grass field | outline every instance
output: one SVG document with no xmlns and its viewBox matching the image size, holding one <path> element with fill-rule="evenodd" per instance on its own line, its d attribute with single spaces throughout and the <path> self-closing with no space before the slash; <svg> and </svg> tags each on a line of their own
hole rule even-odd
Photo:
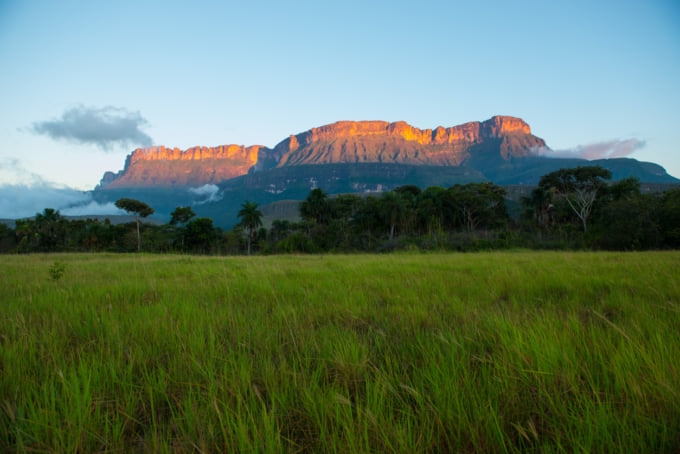
<svg viewBox="0 0 680 454">
<path fill-rule="evenodd" d="M 0 256 L 0 452 L 636 452 L 680 452 L 680 253 L 557 253 L 515 252 L 511 253 L 234 257 L 204 257 L 161 255 L 35 255 Z"/>
</svg>

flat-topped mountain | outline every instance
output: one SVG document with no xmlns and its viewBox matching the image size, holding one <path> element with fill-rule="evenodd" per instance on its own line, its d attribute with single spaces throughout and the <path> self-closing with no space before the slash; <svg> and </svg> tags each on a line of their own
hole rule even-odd
<svg viewBox="0 0 680 454">
<path fill-rule="evenodd" d="M 271 149 L 261 146 L 224 145 L 217 147 L 195 147 L 183 151 L 176 148 L 154 147 L 136 149 L 126 160 L 124 169 L 116 174 L 108 171 L 102 179 L 99 188 L 150 187 L 183 187 L 217 183 L 238 176 L 269 169 L 300 165 L 373 163 L 436 166 L 461 166 L 485 155 L 485 160 L 503 161 L 530 156 L 539 148 L 546 148 L 545 141 L 531 134 L 530 126 L 521 119 L 507 116 L 496 116 L 486 121 L 468 123 L 447 128 L 419 129 L 404 122 L 364 121 L 342 121 L 312 129 L 287 138 Z"/>
<path fill-rule="evenodd" d="M 420 129 L 403 122 L 365 121 L 343 121 L 318 127 L 286 138 L 273 147 L 232 145 L 213 147 L 195 147 L 184 150 L 159 146 L 134 150 L 126 159 L 124 169 L 115 174 L 107 171 L 93 195 L 98 202 L 107 203 L 125 197 L 143 200 L 167 217 L 176 206 L 191 205 L 198 215 L 213 218 L 217 225 L 226 226 L 237 222 L 236 214 L 245 200 L 263 205 L 282 200 L 303 200 L 311 189 L 318 187 L 330 194 L 383 192 L 405 185 L 448 187 L 452 185 L 484 181 L 529 188 L 537 183 L 543 175 L 558 169 L 587 165 L 598 165 L 611 170 L 614 181 L 633 176 L 647 184 L 677 184 L 678 180 L 671 176 L 659 165 L 627 158 L 606 159 L 591 161 L 574 158 L 549 158 L 550 151 L 543 139 L 533 135 L 530 126 L 518 117 L 496 116 L 483 122 L 471 122 L 447 128 Z"/>
<path fill-rule="evenodd" d="M 543 140 L 532 135 L 529 125 L 521 119 L 507 116 L 496 116 L 484 122 L 472 122 L 448 128 L 420 129 L 403 122 L 365 121 L 358 122 L 344 121 L 312 129 L 284 140 L 275 147 L 272 155 L 277 167 L 296 165 L 349 163 L 386 163 L 443 166 L 459 166 L 469 160 L 477 147 L 482 144 L 494 147 L 502 159 L 527 156 L 534 149 L 547 146 Z M 261 168 L 266 168 L 263 161 Z"/>
<path fill-rule="evenodd" d="M 183 151 L 177 148 L 170 148 L 159 146 L 136 149 L 127 158 L 123 170 L 115 174 L 111 172 L 105 173 L 100 183 L 100 188 L 147 187 L 182 187 L 199 186 L 210 183 L 216 183 L 245 174 L 257 164 L 259 152 L 265 147 L 255 146 L 224 145 L 216 147 L 193 147 Z"/>
</svg>

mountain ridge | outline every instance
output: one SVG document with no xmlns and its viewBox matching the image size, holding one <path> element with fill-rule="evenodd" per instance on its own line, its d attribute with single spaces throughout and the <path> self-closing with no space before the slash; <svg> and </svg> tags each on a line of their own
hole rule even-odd
<svg viewBox="0 0 680 454">
<path fill-rule="evenodd" d="M 441 126 L 431 129 L 420 129 L 402 121 L 389 123 L 385 121 L 341 121 L 317 127 L 284 139 L 271 149 L 264 146 L 224 145 L 213 147 L 198 146 L 183 150 L 162 146 L 135 149 L 126 159 L 124 168 L 117 173 L 107 172 L 96 189 L 135 187 L 175 187 L 213 184 L 249 173 L 289 166 L 314 164 L 377 163 L 446 166 L 459 166 L 474 158 L 474 153 L 489 153 L 503 160 L 531 156 L 536 149 L 548 149 L 544 140 L 532 134 L 530 126 L 521 118 L 499 115 L 482 122 L 476 121 L 446 128 Z"/>
<path fill-rule="evenodd" d="M 127 156 L 123 170 L 117 173 L 106 172 L 100 181 L 99 188 L 109 187 L 113 188 L 129 186 L 149 185 L 154 186 L 194 186 L 221 181 L 245 174 L 257 163 L 260 152 L 265 147 L 257 145 L 247 147 L 242 145 L 221 145 L 215 147 L 197 146 L 183 150 L 162 146 L 156 146 L 137 149 Z M 207 161 L 212 161 L 213 165 L 207 167 L 200 164 Z M 159 163 L 166 163 L 167 169 L 159 169 Z M 180 166 L 171 164 L 180 162 Z"/>
<path fill-rule="evenodd" d="M 457 184 L 487 181 L 506 187 L 529 188 L 537 184 L 542 176 L 559 169 L 597 164 L 611 171 L 614 181 L 634 176 L 644 185 L 679 184 L 680 180 L 669 175 L 661 165 L 625 158 L 595 160 L 550 157 L 550 150 L 542 139 L 533 135 L 527 122 L 517 117 L 497 116 L 483 122 L 471 122 L 449 128 L 419 129 L 404 122 L 364 121 L 340 121 L 288 136 L 272 148 L 261 146 L 226 145 L 215 147 L 193 147 L 183 151 L 176 148 L 156 147 L 134 150 L 126 159 L 125 168 L 116 174 L 109 171 L 91 194 L 98 203 L 108 203 L 124 197 L 142 200 L 153 206 L 159 216 L 167 218 L 176 206 L 191 205 L 198 216 L 213 218 L 216 225 L 230 226 L 238 222 L 236 214 L 245 200 L 264 205 L 283 200 L 304 200 L 311 189 L 320 188 L 330 194 L 350 193 L 367 194 L 384 192 L 405 185 L 448 187 Z"/>
</svg>

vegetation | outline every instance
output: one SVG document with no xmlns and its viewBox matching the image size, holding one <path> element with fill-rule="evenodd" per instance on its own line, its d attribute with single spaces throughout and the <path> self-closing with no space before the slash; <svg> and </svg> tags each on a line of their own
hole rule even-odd
<svg viewBox="0 0 680 454">
<path fill-rule="evenodd" d="M 121 198 L 114 203 L 116 207 L 129 213 L 133 213 L 137 229 L 137 251 L 141 253 L 141 240 L 139 224 L 139 218 L 145 218 L 154 213 L 154 209 L 143 202 L 138 200 L 127 198 Z"/>
<path fill-rule="evenodd" d="M 247 201 L 243 203 L 238 215 L 240 219 L 240 225 L 247 230 L 247 254 L 251 255 L 251 241 L 256 238 L 256 229 L 262 226 L 262 214 L 258 207 L 258 203 Z"/>
<path fill-rule="evenodd" d="M 478 254 L 424 254 L 292 256 L 240 258 L 193 257 L 173 255 L 45 254 L 0 257 L 0 345 L 0 452 L 678 452 L 680 448 L 680 338 L 676 333 L 680 322 L 680 255 L 676 252 L 619 253 L 557 252 L 482 253 Z"/>
<path fill-rule="evenodd" d="M 215 226 L 211 218 L 197 218 L 190 206 L 176 207 L 167 225 L 142 224 L 139 220 L 154 210 L 144 203 L 133 199 L 120 199 L 135 216 L 135 223 L 114 226 L 109 221 L 64 219 L 55 209 L 48 208 L 31 219 L 18 220 L 14 229 L 0 225 L 0 252 L 130 252 L 135 251 L 216 254 L 351 252 L 383 252 L 395 250 L 466 251 L 511 249 L 596 250 L 631 250 L 674 249 L 680 247 L 680 187 L 662 193 L 642 193 L 638 180 L 631 178 L 609 183 L 610 172 L 600 167 L 592 166 L 558 170 L 544 176 L 536 187 L 519 201 L 508 197 L 505 188 L 491 183 L 457 184 L 447 188 L 435 186 L 422 189 L 412 184 L 379 194 L 344 194 L 331 196 L 319 188 L 311 190 L 299 207 L 299 222 L 288 220 L 274 220 L 268 229 L 263 227 L 263 216 L 256 202 L 245 201 L 238 213 L 239 222 L 233 229 L 225 231 Z"/>
<path fill-rule="evenodd" d="M 606 180 L 611 179 L 612 175 L 609 170 L 596 166 L 583 166 L 574 168 L 561 169 L 543 176 L 540 181 L 537 190 L 553 195 L 564 200 L 582 223 L 583 231 L 587 231 L 587 223 L 595 203 L 599 194 L 606 191 Z"/>
</svg>

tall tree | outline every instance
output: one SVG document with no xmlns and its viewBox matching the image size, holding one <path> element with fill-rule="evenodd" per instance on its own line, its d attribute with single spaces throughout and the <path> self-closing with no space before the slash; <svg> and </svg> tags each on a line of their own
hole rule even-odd
<svg viewBox="0 0 680 454">
<path fill-rule="evenodd" d="M 354 231 L 358 239 L 358 243 L 364 249 L 372 250 L 374 243 L 374 239 L 382 234 L 383 224 L 380 213 L 380 199 L 374 196 L 369 195 L 358 202 L 352 221 L 350 225 Z"/>
<path fill-rule="evenodd" d="M 606 187 L 606 180 L 610 180 L 612 176 L 611 171 L 599 166 L 581 166 L 581 167 L 561 169 L 543 176 L 539 182 L 539 188 L 553 191 L 555 196 L 564 199 L 581 222 L 583 231 L 587 231 L 588 220 L 598 196 Z"/>
<path fill-rule="evenodd" d="M 116 207 L 125 211 L 133 214 L 136 223 L 137 231 L 137 249 L 139 253 L 141 250 L 140 222 L 139 218 L 146 218 L 154 213 L 154 209 L 142 201 L 128 198 L 120 198 L 115 203 Z"/>
<path fill-rule="evenodd" d="M 59 246 L 63 246 L 65 231 L 65 220 L 61 215 L 59 211 L 51 208 L 45 208 L 42 213 L 37 213 L 34 220 L 35 232 L 38 238 L 38 246 L 39 250 L 48 251 L 55 251 Z"/>
<path fill-rule="evenodd" d="M 315 222 L 320 225 L 328 224 L 331 213 L 330 214 L 331 209 L 327 194 L 321 188 L 317 188 L 312 190 L 300 206 L 300 214 L 303 219 Z"/>
<path fill-rule="evenodd" d="M 634 177 L 629 177 L 613 183 L 607 187 L 606 196 L 612 201 L 616 201 L 635 198 L 641 194 L 640 187 L 640 180 Z"/>
<path fill-rule="evenodd" d="M 211 218 L 200 217 L 189 221 L 186 225 L 186 235 L 187 247 L 192 251 L 206 254 L 210 252 L 217 236 L 215 227 Z"/>
<path fill-rule="evenodd" d="M 602 205 L 598 204 L 597 214 L 592 216 L 589 229 L 592 241 L 598 246 L 606 249 L 623 250 L 635 250 L 657 248 L 663 245 L 659 216 L 661 205 L 661 198 L 655 194 L 635 194 L 615 198 Z"/>
<path fill-rule="evenodd" d="M 552 190 L 540 187 L 536 187 L 532 191 L 529 197 L 522 197 L 522 203 L 525 209 L 524 218 L 535 222 L 539 228 L 546 229 L 552 226 L 554 221 L 554 202 L 553 198 L 554 194 Z"/>
<path fill-rule="evenodd" d="M 388 238 L 391 242 L 395 236 L 397 226 L 406 211 L 407 204 L 403 197 L 398 192 L 390 191 L 382 194 L 379 200 L 379 210 L 383 223 L 389 227 L 388 232 Z"/>
<path fill-rule="evenodd" d="M 412 185 L 405 185 L 395 188 L 393 192 L 399 195 L 403 202 L 403 209 L 400 218 L 400 224 L 399 226 L 401 234 L 412 234 L 416 232 L 418 212 L 417 214 L 418 198 L 422 191 L 418 186 Z"/>
<path fill-rule="evenodd" d="M 240 224 L 242 226 L 248 231 L 247 238 L 247 254 L 251 255 L 251 243 L 255 238 L 257 229 L 262 226 L 262 213 L 258 208 L 258 204 L 254 202 L 246 201 L 241 205 L 241 208 L 237 215 L 241 219 Z"/>
<path fill-rule="evenodd" d="M 662 196 L 661 203 L 661 217 L 660 221 L 666 247 L 680 248 L 680 187 L 666 191 Z"/>
<path fill-rule="evenodd" d="M 176 225 L 178 224 L 183 225 L 187 223 L 196 215 L 194 211 L 189 206 L 183 207 L 178 206 L 171 214 L 171 219 L 169 223 L 172 225 Z"/>
<path fill-rule="evenodd" d="M 479 228 L 495 228 L 506 222 L 508 217 L 504 199 L 506 192 L 503 188 L 492 183 L 484 182 L 482 183 L 457 184 L 447 189 L 445 201 L 454 215 L 454 225 L 460 226 L 470 234 Z"/>
<path fill-rule="evenodd" d="M 196 215 L 194 211 L 189 206 L 183 207 L 178 206 L 171 214 L 171 219 L 169 223 L 170 225 L 174 226 L 179 224 L 180 226 L 179 230 L 180 238 L 180 249 L 183 250 L 184 248 L 184 243 L 185 235 L 188 229 L 188 224 L 191 219 Z"/>
<path fill-rule="evenodd" d="M 419 195 L 417 201 L 417 220 L 420 230 L 429 234 L 437 233 L 441 232 L 444 224 L 444 210 L 443 201 L 446 190 L 442 187 L 438 186 L 431 186 L 422 191 Z"/>
</svg>

